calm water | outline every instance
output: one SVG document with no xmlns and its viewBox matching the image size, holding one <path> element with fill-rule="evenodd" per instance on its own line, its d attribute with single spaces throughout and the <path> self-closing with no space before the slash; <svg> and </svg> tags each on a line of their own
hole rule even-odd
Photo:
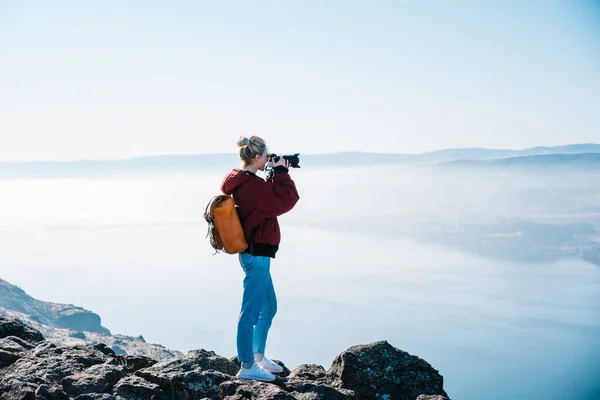
<svg viewBox="0 0 600 400">
<path fill-rule="evenodd" d="M 573 259 L 537 265 L 499 262 L 398 238 L 375 239 L 359 232 L 336 232 L 302 222 L 324 210 L 331 213 L 359 212 L 358 203 L 319 204 L 319 195 L 332 188 L 330 181 L 306 173 L 296 175 L 302 199 L 295 211 L 281 218 L 284 239 L 272 269 L 280 308 L 272 327 L 267 353 L 292 367 L 302 363 L 318 363 L 328 368 L 335 356 L 351 345 L 382 340 L 430 362 L 445 378 L 445 389 L 453 399 L 592 399 L 591 391 L 600 375 L 600 268 Z M 79 305 L 99 314 L 105 326 L 115 333 L 144 336 L 145 340 L 183 351 L 202 347 L 228 357 L 235 354 L 235 333 L 243 274 L 234 255 L 213 255 L 205 237 L 204 207 L 220 182 L 220 177 L 206 175 L 191 177 L 180 176 L 139 181 L 113 180 L 64 180 L 0 182 L 0 277 L 17 285 L 38 299 Z M 358 200 L 366 193 L 357 190 Z"/>
</svg>

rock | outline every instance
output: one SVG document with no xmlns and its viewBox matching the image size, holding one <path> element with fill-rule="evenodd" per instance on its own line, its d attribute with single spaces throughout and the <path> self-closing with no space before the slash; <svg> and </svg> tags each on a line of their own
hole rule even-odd
<svg viewBox="0 0 600 400">
<path fill-rule="evenodd" d="M 61 386 L 61 380 L 66 377 L 81 372 L 94 365 L 98 364 L 102 364 L 107 361 L 108 357 L 94 348 L 81 346 L 61 348 L 47 342 L 43 342 L 4 370 L 3 371 L 4 375 L 0 381 L 0 393 L 15 385 L 20 385 L 29 383 L 38 385 L 44 383 L 50 385 Z"/>
<path fill-rule="evenodd" d="M 99 364 L 91 367 L 82 372 L 63 378 L 61 382 L 65 392 L 74 396 L 86 393 L 94 393 L 111 392 L 116 383 L 124 376 L 122 367 L 109 364 Z"/>
<path fill-rule="evenodd" d="M 7 367 L 16 362 L 20 357 L 18 353 L 6 351 L 5 350 L 0 348 L 0 369 Z"/>
<path fill-rule="evenodd" d="M 220 383 L 230 380 L 237 371 L 235 364 L 223 357 L 216 355 L 213 351 L 201 350 L 192 350 L 181 357 L 176 357 L 171 360 L 159 362 L 148 368 L 142 369 L 133 374 L 143 378 L 147 381 L 159 385 L 166 395 L 172 398 L 184 399 L 191 398 L 211 397 L 218 395 Z"/>
<path fill-rule="evenodd" d="M 15 384 L 5 390 L 0 389 L 0 393 L 3 395 L 2 400 L 36 400 L 35 389 L 34 385 L 28 384 Z"/>
<path fill-rule="evenodd" d="M 165 398 L 164 394 L 158 385 L 147 381 L 140 377 L 135 376 L 131 376 L 122 379 L 116 384 L 113 390 L 113 395 L 127 399 L 145 399 L 160 400 Z"/>
<path fill-rule="evenodd" d="M 157 363 L 157 361 L 150 358 L 144 356 L 126 355 L 120 355 L 116 357 L 117 362 L 123 367 L 126 372 L 132 373 L 141 369 L 147 368 Z"/>
<path fill-rule="evenodd" d="M 69 397 L 61 390 L 56 387 L 47 385 L 46 384 L 42 384 L 35 390 L 36 400 L 40 400 L 40 398 L 47 400 L 69 400 Z"/>
<path fill-rule="evenodd" d="M 256 399 L 259 400 L 296 400 L 293 396 L 276 385 L 272 383 L 253 381 L 242 381 L 232 382 L 228 381 L 221 384 L 219 395 L 221 399 L 226 400 Z"/>
<path fill-rule="evenodd" d="M 421 394 L 447 396 L 443 389 L 443 377 L 432 366 L 422 359 L 391 346 L 386 340 L 369 344 L 353 346 L 340 354 L 333 362 L 327 373 L 332 385 L 336 387 L 353 390 L 357 399 L 369 399 L 384 398 L 388 400 L 413 400 Z"/>
<path fill-rule="evenodd" d="M 326 371 L 322 366 L 314 364 L 302 364 L 292 370 L 286 380 L 284 380 L 281 386 L 293 394 L 296 399 L 311 400 L 324 399 L 339 400 L 354 399 L 356 394 L 351 390 L 331 387 L 326 377 Z"/>
<path fill-rule="evenodd" d="M 105 393 L 93 393 L 89 394 L 83 394 L 78 396 L 73 400 L 116 400 L 118 399 L 113 396 Z"/>
<path fill-rule="evenodd" d="M 325 377 L 326 373 L 324 367 L 314 364 L 302 364 L 297 367 L 291 371 L 288 377 L 291 378 L 298 378 L 312 380 L 316 380 Z"/>
<path fill-rule="evenodd" d="M 316 384 L 309 381 L 298 381 L 290 382 L 288 381 L 284 387 L 297 399 L 308 400 L 351 400 L 356 399 L 355 393 L 352 390 L 336 388 L 323 384 Z"/>
<path fill-rule="evenodd" d="M 9 336 L 3 339 L 0 339 L 0 343 L 3 340 L 9 340 L 21 346 L 25 349 L 30 350 L 36 347 L 38 343 L 39 342 L 30 342 L 16 336 Z"/>
<path fill-rule="evenodd" d="M 294 377 L 289 377 L 273 383 L 277 384 L 287 392 L 290 392 L 295 398 L 309 400 L 315 400 L 319 399 L 328 400 L 344 400 L 355 399 L 355 393 L 351 390 L 331 387 L 324 378 L 322 378 L 315 380 L 311 380 Z"/>
<path fill-rule="evenodd" d="M 0 369 L 5 368 L 16 362 L 21 356 L 31 348 L 31 344 L 15 336 L 8 336 L 0 340 Z"/>
<path fill-rule="evenodd" d="M 98 350 L 104 354 L 110 356 L 116 356 L 116 353 L 109 347 L 105 344 L 103 343 L 99 343 L 91 347 L 93 347 Z"/>
<path fill-rule="evenodd" d="M 15 336 L 22 339 L 30 342 L 37 343 L 41 342 L 45 340 L 40 332 L 26 325 L 21 321 L 17 319 L 13 319 L 5 318 L 0 316 L 0 339 L 5 338 L 9 336 Z"/>
</svg>

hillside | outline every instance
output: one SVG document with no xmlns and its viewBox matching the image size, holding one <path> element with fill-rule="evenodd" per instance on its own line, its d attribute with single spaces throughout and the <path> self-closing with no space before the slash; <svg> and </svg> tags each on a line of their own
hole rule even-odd
<svg viewBox="0 0 600 400">
<path fill-rule="evenodd" d="M 164 348 L 162 345 L 146 343 L 142 336 L 134 337 L 123 335 L 113 334 L 106 328 L 102 326 L 100 316 L 83 308 L 71 305 L 46 302 L 35 299 L 27 294 L 20 288 L 0 279 L 0 316 L 19 319 L 38 330 L 46 337 L 48 341 L 58 345 L 93 345 L 99 343 L 104 343 L 110 346 L 119 354 L 143 355 L 159 360 L 175 356 L 181 353 Z"/>
</svg>

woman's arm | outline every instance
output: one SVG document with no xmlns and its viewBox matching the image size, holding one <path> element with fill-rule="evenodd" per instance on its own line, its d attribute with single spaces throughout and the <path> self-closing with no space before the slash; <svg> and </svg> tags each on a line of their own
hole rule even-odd
<svg viewBox="0 0 600 400">
<path fill-rule="evenodd" d="M 280 166 L 274 167 L 274 175 L 266 180 L 261 203 L 264 218 L 270 218 L 279 216 L 291 210 L 299 200 L 299 197 L 295 183 L 289 174 L 287 168 Z"/>
</svg>

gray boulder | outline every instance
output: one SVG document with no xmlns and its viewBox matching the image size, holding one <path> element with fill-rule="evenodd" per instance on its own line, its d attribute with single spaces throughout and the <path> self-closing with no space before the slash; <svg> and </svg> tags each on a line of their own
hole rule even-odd
<svg viewBox="0 0 600 400">
<path fill-rule="evenodd" d="M 124 376 L 123 369 L 121 366 L 106 364 L 97 364 L 83 371 L 67 377 L 63 378 L 61 382 L 64 391 L 70 395 L 74 396 L 86 393 L 110 393 L 117 382 Z"/>
<path fill-rule="evenodd" d="M 145 356 L 127 355 L 120 355 L 116 357 L 116 361 L 120 364 L 127 373 L 132 373 L 141 369 L 148 368 L 157 363 L 157 361 Z"/>
<path fill-rule="evenodd" d="M 43 342 L 11 365 L 2 371 L 3 375 L 0 381 L 0 392 L 10 390 L 14 387 L 28 386 L 37 388 L 41 383 L 62 388 L 61 381 L 65 377 L 82 372 L 94 365 L 101 364 L 107 361 L 107 356 L 97 350 L 90 347 L 72 347 L 60 348 L 48 342 Z"/>
<path fill-rule="evenodd" d="M 369 344 L 353 346 L 336 357 L 326 375 L 333 386 L 354 391 L 357 399 L 415 400 L 420 394 L 448 396 L 443 389 L 443 378 L 436 369 L 424 360 L 392 346 L 386 341 L 380 341 Z"/>
<path fill-rule="evenodd" d="M 291 378 L 297 378 L 311 380 L 315 380 L 326 377 L 326 371 L 322 366 L 314 364 L 302 364 L 295 368 L 291 371 L 288 377 Z"/>
<path fill-rule="evenodd" d="M 176 357 L 170 360 L 159 362 L 150 367 L 136 371 L 134 375 L 142 378 L 147 381 L 158 385 L 169 398 L 186 399 L 200 399 L 204 397 L 214 397 L 218 396 L 220 384 L 231 379 L 237 371 L 236 365 L 225 357 L 219 356 L 213 352 L 202 349 L 191 351 L 182 356 Z"/>
<path fill-rule="evenodd" d="M 115 386 L 113 392 L 115 396 L 130 400 L 158 400 L 167 399 L 167 398 L 158 385 L 147 381 L 140 377 L 134 376 L 130 376 L 120 380 Z"/>
<path fill-rule="evenodd" d="M 244 382 L 225 382 L 221 385 L 219 393 L 220 398 L 226 400 L 239 400 L 246 399 L 269 400 L 294 400 L 296 399 L 292 394 L 287 392 L 275 384 L 263 382 L 251 381 Z"/>
<path fill-rule="evenodd" d="M 11 319 L 0 316 L 0 339 L 5 338 L 9 336 L 15 336 L 29 342 L 37 343 L 41 342 L 45 340 L 41 333 L 37 330 L 30 327 L 26 325 L 21 321 L 17 319 Z"/>
<path fill-rule="evenodd" d="M 42 384 L 35 390 L 36 400 L 69 400 L 69 396 L 57 387 L 51 386 L 44 384 Z"/>
<path fill-rule="evenodd" d="M 111 395 L 104 393 L 98 394 L 100 393 L 93 393 L 91 394 L 83 394 L 78 396 L 73 399 L 76 400 L 117 400 L 117 398 Z"/>
</svg>

